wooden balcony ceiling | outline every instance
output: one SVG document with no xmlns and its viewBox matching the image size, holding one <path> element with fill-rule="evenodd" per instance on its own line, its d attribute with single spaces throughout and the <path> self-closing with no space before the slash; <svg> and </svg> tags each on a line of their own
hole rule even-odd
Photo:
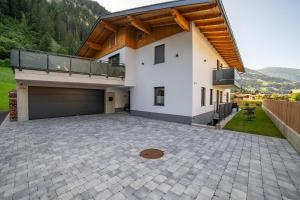
<svg viewBox="0 0 300 200">
<path fill-rule="evenodd" d="M 189 23 L 194 22 L 195 24 L 207 39 L 223 58 L 229 66 L 236 67 L 239 71 L 244 72 L 244 67 L 239 52 L 222 4 L 220 0 L 199 0 L 200 3 L 194 3 L 187 5 L 182 5 L 171 7 L 161 6 L 164 7 L 160 9 L 158 3 L 156 9 L 137 12 L 130 12 L 134 10 L 122 11 L 118 13 L 113 13 L 107 16 L 101 17 L 98 21 L 87 39 L 83 44 L 77 53 L 79 56 L 88 57 L 93 55 L 97 51 L 101 50 L 101 45 L 113 32 L 117 32 L 119 28 L 130 26 L 150 36 L 158 27 L 178 26 L 182 27 L 182 31 L 190 31 Z"/>
</svg>

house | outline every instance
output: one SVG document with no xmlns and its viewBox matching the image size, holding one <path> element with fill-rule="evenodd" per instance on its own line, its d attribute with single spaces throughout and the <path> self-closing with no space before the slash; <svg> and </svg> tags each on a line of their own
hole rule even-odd
<svg viewBox="0 0 300 200">
<path fill-rule="evenodd" d="M 77 53 L 76 57 L 13 49 L 11 56 L 12 64 L 15 70 L 15 77 L 17 81 L 17 109 L 19 121 L 42 118 L 101 113 L 110 113 L 123 111 L 125 107 L 133 115 L 189 124 L 194 123 L 209 124 L 220 111 L 221 106 L 230 103 L 230 89 L 239 87 L 239 73 L 244 72 L 244 67 L 221 0 L 186 0 L 184 1 L 175 1 L 126 10 L 102 16 L 98 19 L 87 38 L 82 44 Z"/>
<path fill-rule="evenodd" d="M 300 89 L 294 89 L 290 91 L 291 95 L 293 93 L 300 93 Z"/>
<path fill-rule="evenodd" d="M 234 97 L 235 101 L 252 101 L 256 100 L 256 99 L 259 95 L 250 94 L 246 94 L 238 93 L 239 94 L 235 94 Z"/>
</svg>

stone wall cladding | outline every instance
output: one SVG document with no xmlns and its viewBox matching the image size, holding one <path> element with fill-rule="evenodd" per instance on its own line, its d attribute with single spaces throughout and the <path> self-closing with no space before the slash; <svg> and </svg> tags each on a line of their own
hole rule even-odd
<svg viewBox="0 0 300 200">
<path fill-rule="evenodd" d="M 17 113 L 17 92 L 15 91 L 10 91 L 8 95 L 9 97 L 9 111 L 10 121 L 16 121 L 18 120 Z"/>
</svg>

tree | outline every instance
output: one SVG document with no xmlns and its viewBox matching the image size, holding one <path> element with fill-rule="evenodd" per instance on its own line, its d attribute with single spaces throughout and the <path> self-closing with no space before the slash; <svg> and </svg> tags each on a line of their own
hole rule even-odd
<svg viewBox="0 0 300 200">
<path fill-rule="evenodd" d="M 43 51 L 51 51 L 51 44 L 53 39 L 49 33 L 47 31 L 43 36 L 40 42 L 39 49 Z"/>
<path fill-rule="evenodd" d="M 295 101 L 300 101 L 300 93 L 292 93 L 290 96 L 290 100 Z"/>
<path fill-rule="evenodd" d="M 7 15 L 8 13 L 8 9 L 9 11 L 8 7 L 8 3 L 7 0 L 0 0 L 0 16 L 2 14 L 3 15 Z"/>
</svg>

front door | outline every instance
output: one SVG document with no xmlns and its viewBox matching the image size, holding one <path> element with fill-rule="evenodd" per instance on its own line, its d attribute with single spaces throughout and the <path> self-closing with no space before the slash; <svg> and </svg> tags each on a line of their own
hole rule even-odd
<svg viewBox="0 0 300 200">
<path fill-rule="evenodd" d="M 115 93 L 113 92 L 107 92 L 106 95 L 106 113 L 114 113 L 115 111 Z"/>
</svg>

